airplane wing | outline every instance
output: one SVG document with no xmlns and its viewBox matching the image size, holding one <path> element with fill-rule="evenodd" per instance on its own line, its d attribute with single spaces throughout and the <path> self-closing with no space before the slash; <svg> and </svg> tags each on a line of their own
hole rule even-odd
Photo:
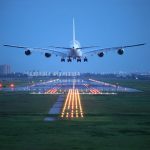
<svg viewBox="0 0 150 150">
<path fill-rule="evenodd" d="M 83 49 L 81 50 L 86 49 L 87 49 L 99 47 L 101 46 L 87 46 L 85 47 L 80 47 L 76 49 Z"/>
<path fill-rule="evenodd" d="M 126 48 L 135 47 L 145 45 L 145 43 L 142 43 L 133 45 L 120 46 L 116 47 L 104 48 L 99 49 L 86 52 L 82 53 L 85 55 L 86 54 L 98 54 L 100 52 L 104 52 L 113 51 Z"/>
<path fill-rule="evenodd" d="M 70 48 L 68 47 L 54 46 L 48 46 L 51 48 L 59 49 L 63 49 L 70 50 Z"/>
<path fill-rule="evenodd" d="M 66 47 L 56 46 L 49 46 L 50 48 L 63 49 L 70 50 L 70 47 Z M 76 49 L 87 49 L 99 47 L 101 46 L 87 46 L 85 47 L 80 47 Z"/>
<path fill-rule="evenodd" d="M 22 49 L 27 50 L 41 52 L 41 53 L 45 52 L 49 53 L 48 52 L 57 56 L 66 57 L 67 57 L 67 53 L 54 50 L 46 48 L 41 48 L 37 47 L 35 48 L 31 48 L 23 46 L 11 45 L 2 45 L 8 47 L 9 47 Z"/>
</svg>

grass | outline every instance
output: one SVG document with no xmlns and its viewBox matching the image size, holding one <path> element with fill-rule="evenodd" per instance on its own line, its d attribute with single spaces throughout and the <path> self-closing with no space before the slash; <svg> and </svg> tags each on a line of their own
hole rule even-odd
<svg viewBox="0 0 150 150">
<path fill-rule="evenodd" d="M 98 80 L 114 84 L 118 83 L 121 87 L 122 86 L 133 88 L 144 91 L 145 92 L 150 92 L 150 80 L 137 80 L 133 79 L 135 80 L 127 79 L 98 79 Z"/>
<path fill-rule="evenodd" d="M 1 93 L 0 96 L 0 150 L 47 150 L 108 150 L 150 150 L 150 101 L 149 82 L 142 82 L 140 87 L 140 82 L 130 84 L 134 81 L 129 81 L 128 84 L 133 87 L 137 86 L 145 92 L 133 93 L 120 93 L 117 95 L 94 96 L 82 95 L 81 100 L 83 107 L 85 117 L 80 119 L 66 120 L 58 120 L 51 122 L 45 122 L 43 121 L 46 116 L 49 109 L 55 102 L 58 96 L 52 95 L 30 95 L 26 93 Z M 122 82 L 123 86 L 127 82 Z"/>
<path fill-rule="evenodd" d="M 0 96 L 0 115 L 5 114 L 11 115 L 12 114 L 32 114 L 47 113 L 50 107 L 56 101 L 57 97 L 58 96 L 44 95 L 31 95 L 26 93 L 14 92 L 15 93 L 10 92 L 6 93 L 6 92 L 1 95 Z"/>
</svg>

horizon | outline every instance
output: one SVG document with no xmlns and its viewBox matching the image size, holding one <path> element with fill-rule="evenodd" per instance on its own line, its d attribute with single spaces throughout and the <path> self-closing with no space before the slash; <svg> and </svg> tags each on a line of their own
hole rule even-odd
<svg viewBox="0 0 150 150">
<path fill-rule="evenodd" d="M 102 74 L 100 75 L 105 74 L 142 74 L 147 73 L 145 74 L 150 74 L 150 70 L 146 71 L 137 71 L 139 70 L 135 71 L 122 71 L 122 70 L 110 72 L 109 71 L 107 72 L 95 72 L 97 71 L 93 72 L 90 72 L 86 71 L 88 72 L 84 71 L 86 72 L 82 71 L 84 72 L 78 71 L 63 71 L 59 70 L 53 71 L 48 71 L 46 70 L 42 71 L 33 69 L 33 70 L 16 71 L 13 70 L 11 65 L 9 64 L 0 64 L 0 66 L 2 66 L 6 65 L 10 66 L 10 73 L 9 73 L 5 75 L 14 74 L 21 73 L 21 74 L 36 73 L 41 73 L 39 74 L 46 73 L 57 73 L 55 74 L 64 73 L 73 73 L 88 74 Z M 1 75 L 1 71 L 0 73 Z"/>
</svg>

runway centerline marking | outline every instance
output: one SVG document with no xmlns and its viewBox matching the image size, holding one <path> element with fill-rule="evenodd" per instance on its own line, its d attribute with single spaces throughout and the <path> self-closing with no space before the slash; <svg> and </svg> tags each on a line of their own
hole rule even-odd
<svg viewBox="0 0 150 150">
<path fill-rule="evenodd" d="M 61 118 L 74 118 L 83 117 L 83 111 L 82 107 L 81 102 L 79 91 L 78 89 L 69 89 L 64 105 L 61 113 Z"/>
</svg>

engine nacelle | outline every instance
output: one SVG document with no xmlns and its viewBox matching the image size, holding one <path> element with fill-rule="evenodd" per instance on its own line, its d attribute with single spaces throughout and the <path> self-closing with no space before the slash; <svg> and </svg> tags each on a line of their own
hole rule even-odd
<svg viewBox="0 0 150 150">
<path fill-rule="evenodd" d="M 31 56 L 31 51 L 30 50 L 26 50 L 25 53 L 25 55 L 29 56 L 30 54 Z"/>
<path fill-rule="evenodd" d="M 99 57 L 103 57 L 104 56 L 104 52 L 101 52 L 97 54 Z"/>
<path fill-rule="evenodd" d="M 117 53 L 120 55 L 123 55 L 124 54 L 124 50 L 122 49 L 118 49 Z"/>
<path fill-rule="evenodd" d="M 50 56 L 51 58 L 51 54 L 49 53 L 45 53 L 45 57 L 49 58 Z"/>
</svg>

